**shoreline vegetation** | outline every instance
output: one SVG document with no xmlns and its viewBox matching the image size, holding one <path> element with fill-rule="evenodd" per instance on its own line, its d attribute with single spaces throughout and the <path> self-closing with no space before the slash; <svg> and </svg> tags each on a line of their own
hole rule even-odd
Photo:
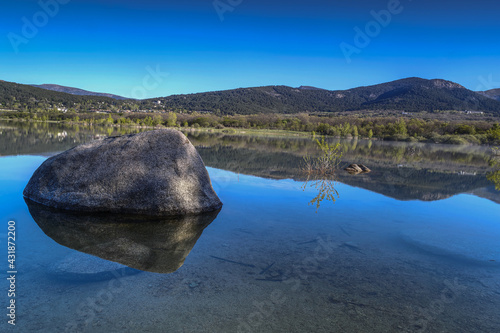
<svg viewBox="0 0 500 333">
<path fill-rule="evenodd" d="M 168 127 L 176 128 L 181 130 L 219 132 L 227 134 L 246 134 L 303 136 L 316 135 L 349 138 L 376 139 L 391 141 L 442 143 L 447 144 L 471 144 L 496 145 L 500 144 L 500 123 L 486 120 L 444 120 L 440 119 L 387 116 L 367 116 L 363 117 L 344 115 L 329 116 L 311 115 L 304 113 L 291 115 L 273 114 L 245 115 L 234 115 L 220 116 L 195 112 L 187 114 L 170 112 L 166 113 L 74 113 L 52 112 L 16 112 L 0 110 L 0 120 L 11 120 L 25 122 L 47 122 L 87 126 L 100 125 L 116 127 L 132 127 L 145 128 Z"/>
</svg>

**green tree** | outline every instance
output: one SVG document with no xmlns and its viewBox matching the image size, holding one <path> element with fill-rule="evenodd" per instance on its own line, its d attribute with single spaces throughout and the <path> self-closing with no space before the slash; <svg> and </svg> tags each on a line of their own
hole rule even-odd
<svg viewBox="0 0 500 333">
<path fill-rule="evenodd" d="M 356 137 L 359 135 L 358 131 L 358 127 L 355 125 L 354 125 L 352 130 L 352 134 L 355 138 Z"/>
<path fill-rule="evenodd" d="M 401 118 L 394 124 L 394 134 L 403 136 L 407 136 L 408 134 L 408 132 L 405 120 Z"/>
<path fill-rule="evenodd" d="M 175 113 L 171 112 L 170 111 L 167 115 L 166 126 L 172 127 L 177 125 L 177 115 Z"/>
<path fill-rule="evenodd" d="M 110 125 L 114 124 L 114 120 L 111 115 L 110 113 L 108 117 L 105 121 L 105 123 L 109 125 Z"/>
<path fill-rule="evenodd" d="M 500 125 L 497 123 L 495 123 L 490 130 L 487 131 L 487 133 L 489 140 L 494 141 L 500 142 Z"/>
<path fill-rule="evenodd" d="M 455 134 L 465 135 L 470 134 L 468 135 L 472 135 L 476 134 L 476 130 L 474 126 L 470 125 L 463 124 L 459 126 L 458 126 L 455 132 Z"/>
<path fill-rule="evenodd" d="M 155 115 L 153 119 L 152 124 L 154 126 L 158 126 L 162 124 L 163 122 L 163 120 L 161 116 L 159 115 Z"/>
</svg>

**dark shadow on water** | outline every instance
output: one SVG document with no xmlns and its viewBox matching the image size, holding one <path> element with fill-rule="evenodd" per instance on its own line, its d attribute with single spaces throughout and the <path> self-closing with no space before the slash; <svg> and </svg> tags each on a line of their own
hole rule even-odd
<svg viewBox="0 0 500 333">
<path fill-rule="evenodd" d="M 32 217 L 45 234 L 58 243 L 69 248 L 104 259 L 122 264 L 138 270 L 159 273 L 172 273 L 180 268 L 206 227 L 215 220 L 220 210 L 205 214 L 165 218 L 135 215 L 109 214 L 92 214 L 57 210 L 25 199 Z"/>
</svg>

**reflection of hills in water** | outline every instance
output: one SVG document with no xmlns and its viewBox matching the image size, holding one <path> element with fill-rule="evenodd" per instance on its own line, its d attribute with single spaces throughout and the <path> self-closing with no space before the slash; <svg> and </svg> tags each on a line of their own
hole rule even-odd
<svg viewBox="0 0 500 333">
<path fill-rule="evenodd" d="M 500 192 L 493 190 L 494 185 L 486 179 L 486 174 L 492 169 L 489 165 L 490 153 L 489 147 L 445 145 L 357 140 L 342 140 L 343 164 L 360 163 L 367 165 L 373 171 L 368 174 L 354 176 L 342 171 L 338 172 L 337 180 L 346 184 L 363 188 L 402 200 L 436 200 L 445 198 L 461 193 L 471 193 L 500 203 Z M 319 154 L 317 144 L 310 138 L 297 138 L 241 136 L 192 132 L 187 135 L 198 150 L 207 166 L 267 178 L 305 180 L 300 168 L 306 154 L 313 156 Z M 129 134 L 142 131 L 145 129 L 96 126 L 89 127 L 67 126 L 61 124 L 0 122 L 1 139 L 0 144 L 0 155 L 37 154 L 51 154 L 100 137 Z"/>
<path fill-rule="evenodd" d="M 113 127 L 95 126 L 72 126 L 54 123 L 16 122 L 1 121 L 0 124 L 0 156 L 17 155 L 33 155 L 37 154 L 42 155 L 46 155 L 52 153 L 65 151 L 77 145 L 104 137 L 122 135 L 139 132 L 137 129 L 127 128 L 122 129 Z"/>
<path fill-rule="evenodd" d="M 493 186 L 486 178 L 486 174 L 490 168 L 488 163 L 489 157 L 488 148 L 483 147 L 396 143 L 358 140 L 341 140 L 343 152 L 342 165 L 353 163 L 363 163 L 372 169 L 371 174 L 351 175 L 341 169 L 337 174 L 337 180 L 346 184 L 366 189 L 401 200 L 440 200 L 461 193 L 473 193 L 500 203 L 500 193 L 492 190 Z M 199 140 L 195 137 L 189 137 L 198 149 L 206 165 L 235 172 L 270 178 L 304 180 L 304 176 L 300 169 L 302 165 L 304 155 L 317 155 L 319 151 L 311 139 L 299 139 L 227 137 L 222 138 L 209 144 L 207 139 L 202 136 Z"/>
<path fill-rule="evenodd" d="M 146 216 L 111 214 L 84 214 L 80 212 L 73 212 L 57 210 L 38 204 L 26 199 L 31 215 L 45 234 L 61 245 L 108 260 L 120 263 L 129 267 L 145 271 L 161 273 L 171 273 L 180 268 L 204 230 L 217 216 L 220 211 L 199 215 L 185 216 L 173 218 L 158 218 Z"/>
</svg>

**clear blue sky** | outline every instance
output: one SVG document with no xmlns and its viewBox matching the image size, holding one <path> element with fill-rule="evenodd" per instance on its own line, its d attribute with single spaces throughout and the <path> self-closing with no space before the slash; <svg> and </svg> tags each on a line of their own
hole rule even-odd
<svg viewBox="0 0 500 333">
<path fill-rule="evenodd" d="M 51 5 L 46 15 L 37 0 L 16 0 L 3 3 L 0 15 L 0 79 L 21 83 L 52 83 L 132 97 L 148 97 L 265 85 L 309 85 L 330 89 L 343 89 L 379 83 L 406 77 L 441 78 L 457 82 L 472 90 L 500 88 L 500 0 L 455 1 L 401 0 L 380 1 L 354 0 L 305 1 L 217 0 L 218 10 L 214 7 L 214 0 L 159 1 L 95 0 L 40 0 Z M 382 14 L 382 24 L 376 23 L 371 11 L 379 13 L 383 10 L 390 13 L 390 18 Z M 366 34 L 367 23 L 369 36 L 355 40 L 356 27 Z M 163 73 L 155 79 L 148 72 L 158 70 Z M 345 58 L 346 46 L 348 50 L 350 61 Z"/>
</svg>

